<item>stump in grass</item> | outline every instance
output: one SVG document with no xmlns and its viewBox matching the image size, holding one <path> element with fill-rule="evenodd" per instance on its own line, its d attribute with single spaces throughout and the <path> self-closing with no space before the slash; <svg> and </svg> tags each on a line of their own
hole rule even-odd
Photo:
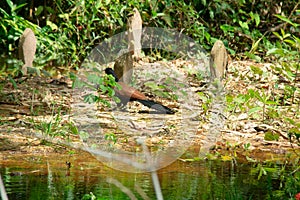
<svg viewBox="0 0 300 200">
<path fill-rule="evenodd" d="M 114 65 L 114 69 L 117 76 L 121 78 L 121 81 L 125 82 L 126 84 L 130 84 L 132 78 L 133 58 L 133 57 L 137 60 L 139 60 L 141 55 L 141 44 L 142 24 L 142 20 L 139 12 L 135 7 L 133 10 L 133 15 L 130 16 L 128 20 L 128 50 L 129 52 L 124 54 L 117 58 Z"/>
<path fill-rule="evenodd" d="M 228 57 L 226 49 L 222 41 L 218 40 L 217 40 L 214 45 L 211 51 L 210 65 L 211 77 L 213 79 L 217 78 L 221 80 L 224 76 L 228 61 Z"/>
<path fill-rule="evenodd" d="M 36 50 L 36 45 L 37 41 L 35 36 L 33 32 L 30 28 L 26 28 L 21 37 L 20 38 L 19 44 L 18 47 L 19 58 L 23 61 L 24 65 L 22 67 L 22 72 L 25 76 L 27 73 L 27 67 L 32 67 L 33 62 Z"/>
</svg>

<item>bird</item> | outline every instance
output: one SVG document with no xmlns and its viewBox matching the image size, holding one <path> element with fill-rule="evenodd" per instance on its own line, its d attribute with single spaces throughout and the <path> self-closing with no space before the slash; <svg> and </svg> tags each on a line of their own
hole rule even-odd
<svg viewBox="0 0 300 200">
<path fill-rule="evenodd" d="M 119 90 L 115 88 L 115 92 L 116 96 L 120 99 L 121 103 L 121 104 L 125 105 L 130 101 L 136 101 L 148 107 L 156 110 L 160 113 L 170 114 L 174 114 L 176 112 L 175 111 L 159 103 L 148 99 L 144 94 L 132 87 L 128 85 L 121 81 L 120 80 L 116 75 L 113 69 L 111 68 L 106 68 L 105 71 L 106 74 L 114 77 L 116 83 L 117 82 L 121 87 L 121 89 Z"/>
</svg>

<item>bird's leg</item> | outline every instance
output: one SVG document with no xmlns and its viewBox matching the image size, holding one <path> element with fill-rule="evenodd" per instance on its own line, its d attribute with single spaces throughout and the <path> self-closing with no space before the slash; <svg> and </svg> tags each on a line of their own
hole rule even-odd
<svg viewBox="0 0 300 200">
<path fill-rule="evenodd" d="M 118 105 L 113 109 L 115 110 L 119 110 L 124 112 L 128 111 L 126 109 L 126 107 L 128 100 L 123 98 L 119 96 L 118 97 L 120 100 L 120 102 L 115 103 Z"/>
<path fill-rule="evenodd" d="M 127 111 L 126 106 L 127 104 L 120 103 L 118 106 L 119 110 L 125 112 Z"/>
</svg>

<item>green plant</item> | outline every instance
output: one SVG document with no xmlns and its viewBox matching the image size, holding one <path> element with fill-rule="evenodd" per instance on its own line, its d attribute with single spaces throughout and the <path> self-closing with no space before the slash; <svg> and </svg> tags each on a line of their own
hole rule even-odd
<svg viewBox="0 0 300 200">
<path fill-rule="evenodd" d="M 249 108 L 251 108 L 253 103 L 251 101 L 254 97 L 251 89 L 245 94 L 238 94 L 237 96 L 231 95 L 230 94 L 226 95 L 227 109 L 227 110 L 233 114 L 233 113 L 238 112 L 244 112 Z"/>
<path fill-rule="evenodd" d="M 106 138 L 104 139 L 110 142 L 109 145 L 115 144 L 116 144 L 117 140 L 117 138 L 115 134 L 113 133 L 108 133 L 110 134 L 105 134 L 104 138 Z M 112 141 L 112 144 L 111 143 Z"/>
<path fill-rule="evenodd" d="M 91 191 L 89 194 L 85 194 L 82 198 L 81 200 L 96 200 L 97 198 Z"/>
<path fill-rule="evenodd" d="M 264 139 L 268 141 L 278 141 L 279 137 L 279 134 L 273 131 L 267 131 L 265 134 Z"/>
<path fill-rule="evenodd" d="M 271 49 L 267 52 L 267 55 L 273 55 L 278 56 L 280 60 L 298 60 L 300 59 L 299 55 L 300 51 L 300 38 L 293 34 L 285 32 L 285 30 L 284 29 L 280 29 L 280 33 L 274 31 L 273 33 L 279 40 L 279 42 L 276 42 L 276 47 Z M 299 29 L 300 24 L 293 22 L 288 18 L 284 16 L 280 15 L 275 15 L 277 18 L 288 24 L 293 26 L 295 30 Z"/>
<path fill-rule="evenodd" d="M 277 104 L 275 101 L 270 100 L 271 94 L 267 94 L 267 92 L 263 90 L 261 92 L 253 90 L 249 90 L 249 91 L 251 94 L 251 96 L 255 97 L 262 105 L 263 106 L 259 105 L 258 106 L 251 108 L 248 112 L 248 114 L 251 115 L 254 113 L 259 112 L 257 111 L 262 111 L 262 121 L 265 121 L 266 117 L 266 110 Z"/>
<path fill-rule="evenodd" d="M 100 76 L 101 72 L 95 67 L 93 69 L 95 73 L 93 74 L 89 74 L 87 77 L 87 81 L 79 80 L 79 78 L 74 75 L 73 77 L 72 75 L 73 83 L 73 88 L 79 88 L 88 87 L 92 92 L 84 96 L 84 102 L 91 103 L 99 103 L 105 106 L 106 106 L 110 107 L 111 105 L 109 101 L 102 97 L 103 94 L 106 94 L 118 103 L 121 102 L 119 98 L 115 96 L 115 92 L 114 89 L 121 89 L 121 86 L 117 83 L 112 75 L 108 75 Z M 97 95 L 93 93 L 97 90 Z"/>
<path fill-rule="evenodd" d="M 159 84 L 155 82 L 151 81 L 147 81 L 149 82 L 145 82 L 145 86 L 149 88 L 150 88 L 154 95 L 159 96 L 165 98 L 177 99 L 178 98 L 177 96 L 172 94 L 171 92 L 166 89 L 169 88 L 165 85 Z M 173 92 L 174 90 L 177 91 L 178 89 L 174 84 Z"/>
<path fill-rule="evenodd" d="M 212 99 L 208 97 L 208 95 L 202 92 L 198 92 L 199 98 L 202 102 L 201 106 L 205 114 L 206 113 L 208 112 L 210 107 L 211 107 L 212 101 Z"/>
<path fill-rule="evenodd" d="M 42 134 L 46 136 L 55 137 L 59 136 L 64 138 L 69 139 L 70 134 L 74 134 L 75 135 L 79 134 L 79 132 L 77 128 L 74 124 L 74 123 L 70 121 L 64 122 L 62 118 L 61 111 L 59 108 L 56 114 L 53 112 L 57 110 L 54 108 L 58 105 L 53 104 L 52 107 L 52 116 L 49 121 L 34 122 L 34 120 L 32 120 L 35 125 L 36 128 L 40 130 L 41 130 Z"/>
<path fill-rule="evenodd" d="M 299 147 L 300 145 L 300 123 L 297 122 L 293 119 L 289 118 L 285 118 L 285 120 L 289 125 L 288 136 L 291 143 L 295 143 L 293 142 L 296 141 Z"/>
<path fill-rule="evenodd" d="M 244 149 L 247 151 L 248 151 L 251 145 L 250 143 L 247 143 L 243 145 Z"/>
<path fill-rule="evenodd" d="M 258 180 L 264 180 L 269 177 L 273 179 L 278 179 L 279 181 L 277 188 L 269 188 L 271 189 L 270 198 L 281 199 L 286 199 L 286 197 L 290 197 L 291 200 L 294 196 L 294 195 L 298 193 L 300 188 L 299 179 L 300 172 L 299 169 L 299 157 L 295 159 L 291 157 L 291 154 L 287 154 L 286 158 L 280 163 L 268 162 L 260 163 L 256 163 L 254 167 L 251 171 L 252 174 L 257 174 Z"/>
<path fill-rule="evenodd" d="M 32 29 L 35 30 L 39 27 L 38 26 L 26 20 L 22 17 L 18 15 L 18 11 L 23 7 L 27 4 L 26 3 L 24 4 L 16 5 L 10 0 L 6 0 L 7 5 L 9 6 L 9 10 L 8 12 L 1 8 L 0 9 L 0 13 L 3 17 L 0 22 L 0 37 L 2 41 L 3 45 L 2 43 L 1 49 L 5 49 L 8 51 L 13 51 L 15 47 L 14 48 L 13 44 L 21 35 L 23 31 L 27 27 Z"/>
</svg>

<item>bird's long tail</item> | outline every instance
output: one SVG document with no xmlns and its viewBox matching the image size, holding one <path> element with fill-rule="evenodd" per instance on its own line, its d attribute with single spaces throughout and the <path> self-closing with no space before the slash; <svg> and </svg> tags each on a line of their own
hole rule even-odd
<svg viewBox="0 0 300 200">
<path fill-rule="evenodd" d="M 148 107 L 156 110 L 160 112 L 161 113 L 170 114 L 174 114 L 175 112 L 171 109 L 163 105 L 162 105 L 159 103 L 149 100 L 142 100 L 138 99 L 135 101 L 137 101 Z"/>
</svg>

